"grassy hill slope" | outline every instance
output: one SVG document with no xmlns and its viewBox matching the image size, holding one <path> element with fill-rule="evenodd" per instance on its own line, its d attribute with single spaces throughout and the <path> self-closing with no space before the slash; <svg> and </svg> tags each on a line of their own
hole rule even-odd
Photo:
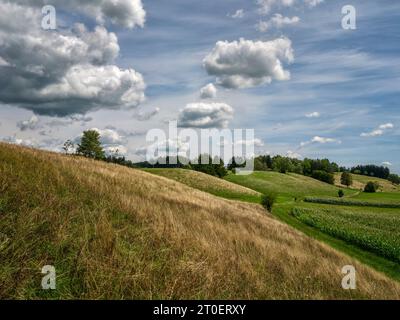
<svg viewBox="0 0 400 320">
<path fill-rule="evenodd" d="M 261 194 L 253 190 L 224 180 L 204 173 L 191 170 L 179 169 L 159 169 L 144 169 L 145 171 L 171 179 L 178 181 L 193 188 L 213 194 L 217 196 L 229 199 L 233 199 L 250 202 L 260 203 Z"/>
<path fill-rule="evenodd" d="M 327 184 L 306 176 L 293 173 L 282 174 L 277 172 L 269 171 L 256 171 L 250 175 L 244 176 L 236 175 L 232 174 L 226 177 L 226 180 L 230 181 L 255 190 L 264 193 L 272 191 L 276 192 L 280 198 L 286 199 L 296 197 L 301 197 L 309 195 L 332 196 L 337 196 L 338 188 L 332 185 Z"/>
<path fill-rule="evenodd" d="M 400 285 L 377 272 L 338 252 L 305 236 L 276 220 L 257 205 L 221 199 L 176 182 L 141 171 L 80 158 L 70 157 L 0 143 L 0 298 L 62 298 L 117 299 L 136 298 L 141 299 L 164 298 L 245 298 L 251 299 L 270 298 L 400 298 Z M 41 291 L 41 267 L 48 264 L 56 266 L 57 290 Z M 349 291 L 341 289 L 341 267 L 353 264 L 357 271 L 357 290 Z"/>
</svg>

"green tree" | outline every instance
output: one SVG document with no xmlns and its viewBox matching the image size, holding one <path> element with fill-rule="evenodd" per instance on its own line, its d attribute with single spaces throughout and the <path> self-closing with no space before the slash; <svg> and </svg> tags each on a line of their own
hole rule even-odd
<svg viewBox="0 0 400 320">
<path fill-rule="evenodd" d="M 105 154 L 100 142 L 100 135 L 97 131 L 93 130 L 88 130 L 83 132 L 83 136 L 82 136 L 80 144 L 78 144 L 77 153 L 86 157 L 96 159 L 103 159 L 105 158 Z"/>
<path fill-rule="evenodd" d="M 352 177 L 352 175 L 351 174 L 347 172 L 343 172 L 341 175 L 341 183 L 342 185 L 351 186 L 353 182 Z"/>
<path fill-rule="evenodd" d="M 379 185 L 375 182 L 371 181 L 369 182 L 365 185 L 364 192 L 371 193 L 375 193 L 379 187 Z"/>
<path fill-rule="evenodd" d="M 387 179 L 394 184 L 395 184 L 399 185 L 400 183 L 400 176 L 396 174 L 390 174 Z"/>
<path fill-rule="evenodd" d="M 290 159 L 286 157 L 279 156 L 275 156 L 273 159 L 273 166 L 274 170 L 280 172 L 280 173 L 284 173 L 288 172 L 293 171 L 293 165 Z"/>
<path fill-rule="evenodd" d="M 344 195 L 344 191 L 341 189 L 339 189 L 338 191 L 338 195 L 341 199 Z"/>
</svg>

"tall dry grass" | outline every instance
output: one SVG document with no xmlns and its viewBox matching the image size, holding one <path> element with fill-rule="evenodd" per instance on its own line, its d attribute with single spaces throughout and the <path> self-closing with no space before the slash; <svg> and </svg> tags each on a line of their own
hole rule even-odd
<svg viewBox="0 0 400 320">
<path fill-rule="evenodd" d="M 220 298 L 242 299 L 336 299 L 359 298 L 400 299 L 399 284 L 344 255 L 299 233 L 291 228 L 277 221 L 259 206 L 221 199 L 167 179 L 144 172 L 114 165 L 8 145 L 0 143 L 0 298 L 29 298 L 146 299 Z M 55 265 L 57 272 L 57 289 L 53 291 L 41 290 L 41 267 L 47 264 Z M 355 265 L 357 272 L 357 290 L 347 291 L 341 288 L 341 267 L 350 264 Z"/>
</svg>

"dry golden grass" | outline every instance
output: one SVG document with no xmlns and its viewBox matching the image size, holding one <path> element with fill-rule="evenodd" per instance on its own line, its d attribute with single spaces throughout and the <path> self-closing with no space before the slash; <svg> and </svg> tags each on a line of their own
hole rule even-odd
<svg viewBox="0 0 400 320">
<path fill-rule="evenodd" d="M 208 298 L 257 299 L 334 299 L 361 298 L 400 299 L 400 285 L 395 282 L 346 256 L 301 234 L 276 220 L 258 205 L 224 200 L 173 181 L 144 172 L 114 165 L 8 145 L 0 143 L 0 298 L 21 298 L 156 299 Z M 43 291 L 40 287 L 41 276 L 40 269 L 44 264 L 53 264 L 57 271 L 57 291 Z M 348 264 L 355 265 L 357 272 L 357 290 L 347 291 L 341 288 L 341 267 Z"/>
</svg>

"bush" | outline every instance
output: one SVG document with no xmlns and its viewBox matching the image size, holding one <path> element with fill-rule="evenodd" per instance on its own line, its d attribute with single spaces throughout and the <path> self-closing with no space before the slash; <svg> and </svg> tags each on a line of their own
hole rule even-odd
<svg viewBox="0 0 400 320">
<path fill-rule="evenodd" d="M 375 193 L 379 187 L 380 186 L 376 183 L 372 181 L 371 181 L 367 183 L 364 189 L 364 192 L 371 193 Z"/>
<path fill-rule="evenodd" d="M 341 189 L 339 189 L 338 194 L 338 195 L 341 199 L 344 195 L 344 191 Z"/>
<path fill-rule="evenodd" d="M 328 183 L 333 185 L 334 183 L 334 175 L 325 171 L 317 170 L 316 170 L 312 172 L 312 178 L 316 179 L 320 181 Z"/>
<path fill-rule="evenodd" d="M 261 201 L 262 206 L 267 209 L 267 210 L 271 212 L 273 206 L 276 200 L 276 194 L 273 193 L 263 194 Z"/>
<path fill-rule="evenodd" d="M 399 185 L 400 183 L 400 176 L 396 174 L 390 174 L 387 179 L 388 180 L 394 184 L 395 184 Z"/>
</svg>

